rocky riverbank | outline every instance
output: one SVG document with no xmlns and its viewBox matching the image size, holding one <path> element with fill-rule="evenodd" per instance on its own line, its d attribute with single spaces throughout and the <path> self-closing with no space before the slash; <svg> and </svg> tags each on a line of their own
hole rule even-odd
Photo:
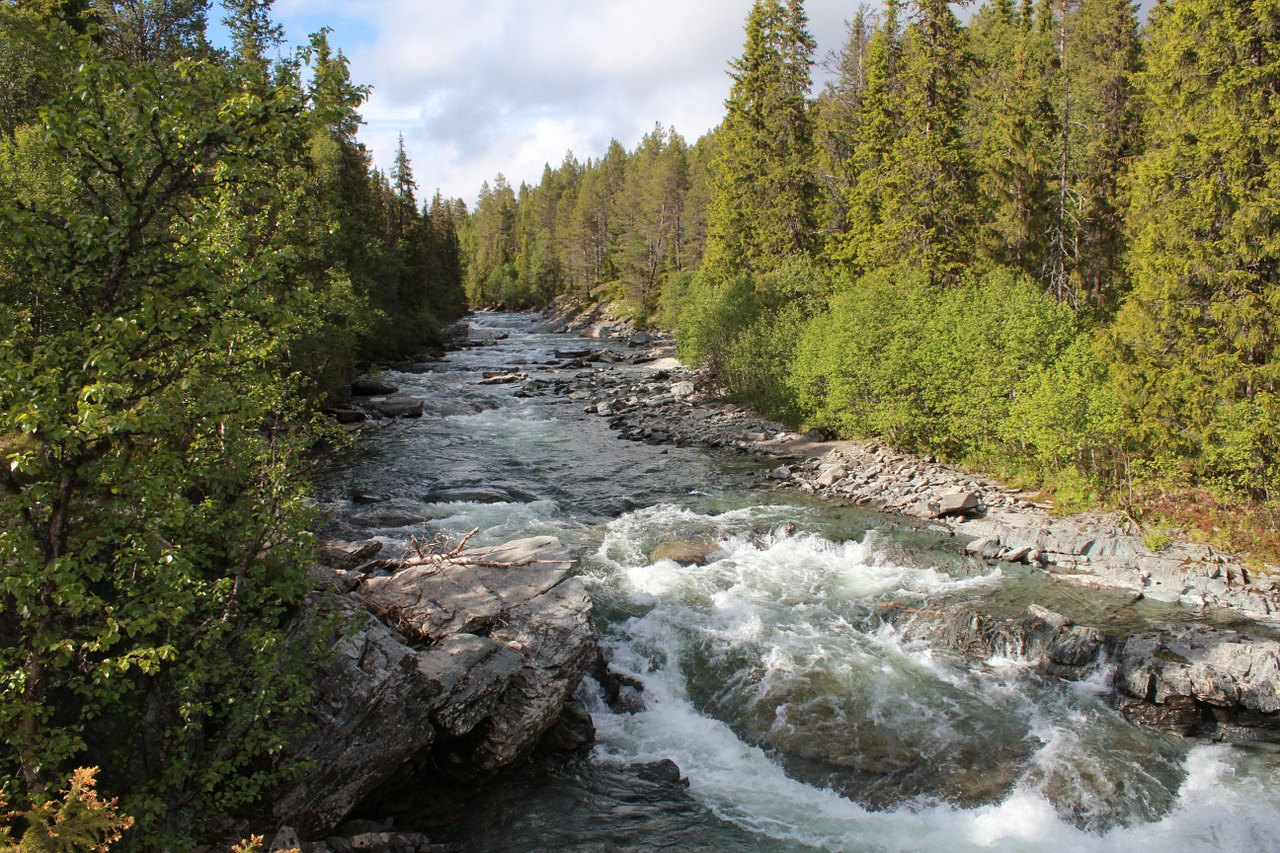
<svg viewBox="0 0 1280 853">
<path fill-rule="evenodd" d="M 901 453 L 878 442 L 830 441 L 819 435 L 802 435 L 717 398 L 702 374 L 675 361 L 670 339 L 647 334 L 642 358 L 593 357 L 593 362 L 565 365 L 528 376 L 519 394 L 555 394 L 581 403 L 584 411 L 604 418 L 625 439 L 729 450 L 767 460 L 765 478 L 776 488 L 798 490 L 912 519 L 953 537 L 967 555 L 993 563 L 1022 563 L 1058 582 L 1183 605 L 1201 614 L 1218 607 L 1261 622 L 1256 635 L 1198 625 L 1159 624 L 1131 636 L 1115 636 L 1034 606 L 1022 618 L 1004 619 L 963 608 L 927 612 L 890 608 L 878 615 L 906 632 L 979 658 L 1008 654 L 1035 661 L 1048 675 L 1081 679 L 1105 666 L 1112 667 L 1117 706 L 1132 721 L 1169 732 L 1248 744 L 1280 745 L 1280 645 L 1267 637 L 1280 619 L 1280 588 L 1275 574 L 1254 571 L 1233 555 L 1197 542 L 1172 542 L 1153 549 L 1131 522 L 1120 516 L 1094 513 L 1065 517 L 1052 515 L 1034 496 L 927 458 Z M 630 351 L 637 347 L 632 330 L 619 333 Z"/>
<path fill-rule="evenodd" d="M 306 773 L 275 800 L 274 815 L 282 826 L 269 850 L 301 845 L 303 853 L 353 850 L 437 850 L 423 834 L 393 832 L 390 826 L 365 821 L 343 827 L 352 810 L 409 762 L 431 766 L 433 774 L 464 782 L 522 762 L 540 745 L 565 754 L 592 742 L 591 719 L 572 697 L 580 681 L 595 665 L 599 656 L 588 595 L 573 574 L 576 556 L 552 537 L 538 537 L 485 548 L 464 548 L 440 542 L 395 559 L 378 559 L 379 542 L 328 541 L 313 574 L 321 590 L 312 595 L 298 635 L 318 626 L 328 632 L 332 661 L 315 681 L 316 694 L 306 720 L 306 733 L 284 757 L 308 762 Z"/>
<path fill-rule="evenodd" d="M 1053 515 L 1034 496 L 928 458 L 901 453 L 878 442 L 827 441 L 820 434 L 801 435 L 719 399 L 702 374 L 675 361 L 669 337 L 645 335 L 642 358 L 630 357 L 623 365 L 597 355 L 592 363 L 569 363 L 525 378 L 520 394 L 556 394 L 582 403 L 584 411 L 609 419 L 610 426 L 627 439 L 729 450 L 778 461 L 766 475 L 775 485 L 930 522 L 954 536 L 968 553 L 982 559 L 1034 565 L 1065 583 L 1130 591 L 1134 596 L 1184 604 L 1194 608 L 1225 607 L 1257 620 L 1280 621 L 1280 570 L 1257 571 L 1212 545 L 1182 541 L 1151 547 L 1134 524 L 1116 514 Z M 636 349 L 634 332 L 622 329 L 628 348 Z"/>
<path fill-rule="evenodd" d="M 352 810 L 378 790 L 422 778 L 469 780 L 520 764 L 536 750 L 572 754 L 592 741 L 591 719 L 572 697 L 588 672 L 600 679 L 605 696 L 622 693 L 598 653 L 588 597 L 573 575 L 574 557 L 553 539 L 524 540 L 496 549 L 458 550 L 438 544 L 387 561 L 364 531 L 422 522 L 421 508 L 352 492 L 358 508 L 334 533 L 353 540 L 326 543 L 310 622 L 328 629 L 335 662 L 318 678 L 313 730 L 290 754 L 314 760 L 314 767 L 277 802 L 276 817 L 283 825 L 274 846 L 283 850 L 301 834 L 303 851 L 444 850 L 424 834 L 399 830 L 384 821 L 349 821 Z M 554 396 L 572 401 L 629 440 L 719 449 L 760 459 L 762 483 L 876 509 L 953 537 L 956 549 L 996 565 L 1015 563 L 1062 584 L 1100 588 L 1209 610 L 1220 606 L 1257 619 L 1279 621 L 1276 584 L 1220 551 L 1188 542 L 1151 550 L 1123 520 L 1104 516 L 1055 517 L 1032 496 L 936 462 L 896 452 L 880 443 L 831 442 L 818 435 L 802 435 L 719 399 L 701 375 L 676 361 L 670 338 L 632 329 L 603 311 L 573 321 L 580 336 L 609 339 L 608 345 L 563 345 L 554 354 L 475 377 L 474 384 L 510 386 L 516 396 Z M 997 654 L 1020 657 L 1055 678 L 1088 679 L 1110 672 L 1118 708 L 1135 723 L 1173 733 L 1280 750 L 1280 647 L 1262 631 L 1229 631 L 1202 625 L 1158 624 L 1132 634 L 1103 631 L 1036 606 L 1017 617 L 993 615 L 956 603 L 931 610 L 890 603 L 868 618 L 892 624 L 906 639 L 920 638 L 980 661 Z M 423 415 L 423 403 L 373 375 L 353 387 L 353 429 Z M 624 714 L 644 702 L 633 688 L 618 707 Z M 709 552 L 670 557 L 677 562 L 706 560 Z M 426 399 L 428 415 L 440 405 Z"/>
</svg>

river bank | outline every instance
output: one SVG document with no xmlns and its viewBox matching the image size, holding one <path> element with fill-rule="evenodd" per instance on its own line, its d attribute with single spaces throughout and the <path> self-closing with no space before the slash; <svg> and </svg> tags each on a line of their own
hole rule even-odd
<svg viewBox="0 0 1280 853">
<path fill-rule="evenodd" d="M 953 538 L 965 554 L 994 564 L 1021 564 L 1040 572 L 1053 582 L 1179 605 L 1242 631 L 1163 625 L 1133 636 L 1116 636 L 1034 606 L 1015 618 L 995 618 L 965 609 L 927 612 L 887 608 L 884 618 L 916 636 L 929 636 L 980 658 L 1007 653 L 1033 658 L 1058 677 L 1081 678 L 1098 663 L 1115 664 L 1116 703 L 1132 721 L 1174 733 L 1280 746 L 1280 721 L 1272 717 L 1280 708 L 1280 647 L 1270 639 L 1280 621 L 1280 577 L 1250 570 L 1243 561 L 1211 545 L 1175 540 L 1153 548 L 1132 522 L 1120 514 L 1089 513 L 1056 517 L 1032 495 L 935 460 L 896 451 L 880 442 L 831 441 L 820 435 L 800 435 L 719 398 L 700 371 L 677 362 L 670 337 L 647 332 L 640 340 L 644 356 L 615 362 L 599 358 L 571 377 L 525 377 L 522 393 L 563 395 L 603 419 L 624 439 L 732 451 L 767 461 L 761 483 L 921 521 Z M 635 333 L 626 326 L 605 325 L 597 314 L 584 321 L 552 316 L 544 329 L 613 337 L 636 349 Z"/>
<path fill-rule="evenodd" d="M 337 736 L 318 735 L 316 753 L 352 759 L 341 779 L 376 772 L 381 780 L 330 837 L 312 827 L 307 851 L 366 849 L 498 850 L 549 849 L 920 849 L 922 819 L 962 848 L 988 849 L 968 821 L 997 813 L 1009 838 L 1064 838 L 1102 850 L 1125 824 L 1201 838 L 1224 827 L 1179 793 L 1199 777 L 1198 747 L 1141 734 L 1118 716 L 1205 743 L 1272 744 L 1275 644 L 1211 605 L 1202 609 L 1208 628 L 1183 628 L 1196 614 L 1156 596 L 1063 580 L 1055 548 L 982 562 L 964 554 L 973 524 L 998 507 L 1031 519 L 1039 509 L 1026 497 L 924 460 L 897 460 L 888 448 L 818 442 L 716 401 L 653 335 L 575 338 L 538 332 L 525 318 L 479 315 L 476 346 L 440 362 L 389 369 L 361 403 L 364 437 L 321 484 L 321 508 L 332 517 L 322 579 L 368 606 L 383 586 L 396 591 L 375 614 L 394 644 L 353 642 L 325 694 L 340 732 L 356 715 L 370 721 L 368 740 L 402 752 L 377 758 Z M 542 746 L 516 748 L 504 773 L 469 782 L 494 728 L 492 710 L 520 708 L 529 636 L 508 635 L 515 617 L 499 590 L 544 576 L 539 567 L 410 566 L 442 530 L 471 531 L 483 549 L 521 538 L 557 537 L 574 555 L 549 591 L 580 582 L 591 607 L 567 610 L 603 656 L 549 669 L 573 699 L 524 716 Z M 1024 795 L 1050 811 L 1030 824 L 1010 813 Z M 375 407 L 393 396 L 417 405 L 394 419 Z M 406 719 L 433 731 L 426 747 L 400 730 Z M 883 487 L 866 501 L 842 493 L 875 478 Z M 413 689 L 392 690 L 370 672 L 391 673 Z M 1262 814 L 1241 823 L 1248 838 L 1268 824 Z M 1129 768 L 1153 762 L 1160 771 L 1132 780 Z M 402 695 L 416 696 L 418 712 L 403 712 Z M 580 648 L 561 634 L 550 647 Z"/>
<path fill-rule="evenodd" d="M 701 372 L 677 362 L 670 338 L 646 333 L 641 367 L 594 362 L 590 371 L 569 377 L 533 378 L 523 382 L 524 393 L 555 393 L 583 403 L 584 410 L 605 418 L 624 439 L 731 450 L 780 462 L 767 473 L 773 485 L 937 523 L 963 542 L 966 552 L 984 559 L 1040 566 L 1061 582 L 1124 590 L 1139 596 L 1200 608 L 1225 607 L 1255 620 L 1280 621 L 1280 574 L 1250 570 L 1241 559 L 1208 544 L 1171 540 L 1150 548 L 1142 531 L 1121 514 L 1093 513 L 1057 517 L 1034 495 L 939 462 L 894 450 L 881 442 L 828 441 L 817 435 L 804 436 L 719 399 Z M 584 330 L 596 337 L 606 328 L 630 346 L 635 335 L 629 328 L 604 326 L 594 317 Z M 582 323 L 553 317 L 547 329 L 581 333 Z"/>
</svg>

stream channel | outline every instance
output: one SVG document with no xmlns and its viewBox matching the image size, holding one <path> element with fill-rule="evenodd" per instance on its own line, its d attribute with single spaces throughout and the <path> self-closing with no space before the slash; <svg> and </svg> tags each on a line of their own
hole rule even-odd
<svg viewBox="0 0 1280 853">
<path fill-rule="evenodd" d="M 424 373 L 387 373 L 402 393 L 425 399 L 425 416 L 370 433 L 321 473 L 318 494 L 341 521 L 387 543 L 384 554 L 402 553 L 409 536 L 481 528 L 473 544 L 493 544 L 524 536 L 553 535 L 582 549 L 580 573 L 595 602 L 598 629 L 614 668 L 643 685 L 643 710 L 614 714 L 590 679 L 581 688 L 598 733 L 590 759 L 556 768 L 530 764 L 486 785 L 403 792 L 384 803 L 400 826 L 424 830 L 461 850 L 948 851 L 1280 850 L 1280 762 L 1277 755 L 1167 737 L 1129 725 L 1111 706 L 1108 671 L 1078 683 L 1040 676 L 1028 662 L 1012 659 L 974 661 L 903 636 L 876 618 L 877 605 L 892 601 L 923 608 L 960 599 L 1015 613 L 1033 602 L 1120 634 L 1179 613 L 1037 580 L 1025 567 L 996 567 L 966 558 L 955 540 L 902 520 L 760 486 L 764 462 L 698 450 L 623 441 L 577 400 L 516 397 L 519 386 L 481 386 L 481 371 L 516 368 L 541 377 L 558 349 L 625 346 L 532 332 L 530 315 L 480 314 L 472 323 L 510 334 L 494 345 L 453 354 Z M 652 555 L 663 543 L 707 541 L 721 548 L 707 565 L 684 567 Z M 670 784 L 632 765 L 673 759 L 689 784 Z M 361 492 L 377 496 L 375 505 L 352 500 Z"/>
</svg>

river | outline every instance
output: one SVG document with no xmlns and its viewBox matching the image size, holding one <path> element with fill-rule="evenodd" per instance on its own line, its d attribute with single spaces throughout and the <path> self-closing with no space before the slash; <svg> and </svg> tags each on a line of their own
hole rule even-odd
<svg viewBox="0 0 1280 853">
<path fill-rule="evenodd" d="M 473 323 L 509 334 L 494 345 L 453 354 L 426 373 L 389 373 L 403 393 L 424 398 L 426 415 L 370 434 L 321 473 L 321 501 L 342 519 L 358 518 L 367 500 L 427 519 L 411 526 L 369 529 L 395 553 L 413 536 L 480 528 L 475 545 L 549 533 L 582 548 L 581 574 L 595 601 L 599 631 L 615 668 L 643 686 L 643 710 L 610 712 L 593 681 L 581 688 L 598 730 L 590 760 L 560 768 L 528 767 L 486 786 L 401 793 L 382 804 L 402 825 L 425 829 L 463 850 L 966 851 L 1280 850 L 1280 763 L 1273 754 L 1173 739 L 1129 725 L 1112 709 L 1107 671 L 1079 683 L 1043 677 L 1026 661 L 999 658 L 976 662 L 903 636 L 874 617 L 878 605 L 891 601 L 919 607 L 960 598 L 1018 610 L 1031 602 L 1121 625 L 1179 615 L 1077 590 L 1056 590 L 1012 566 L 1000 569 L 963 557 L 953 540 L 883 515 L 763 489 L 757 462 L 703 451 L 622 441 L 577 401 L 516 396 L 517 386 L 480 386 L 480 371 L 518 367 L 534 374 L 558 348 L 614 345 L 530 332 L 532 316 L 482 314 Z M 664 543 L 706 541 L 720 548 L 706 566 L 684 567 L 653 555 Z M 635 772 L 634 763 L 673 759 L 689 782 L 685 788 Z"/>
</svg>

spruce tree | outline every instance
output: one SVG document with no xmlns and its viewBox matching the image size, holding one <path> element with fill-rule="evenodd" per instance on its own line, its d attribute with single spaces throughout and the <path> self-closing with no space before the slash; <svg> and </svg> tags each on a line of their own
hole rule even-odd
<svg viewBox="0 0 1280 853">
<path fill-rule="evenodd" d="M 1225 5 L 1215 0 L 1185 0 L 1156 7 L 1151 14 L 1148 68 L 1138 78 L 1147 108 L 1143 124 L 1148 149 L 1134 164 L 1129 196 L 1132 244 L 1127 261 L 1133 287 L 1116 320 L 1117 376 L 1131 434 L 1148 453 L 1181 460 L 1201 481 L 1256 498 L 1273 498 L 1280 469 L 1280 352 L 1280 116 L 1277 93 L 1280 89 L 1280 6 L 1248 0 Z"/>
<path fill-rule="evenodd" d="M 1081 136 L 1074 176 L 1080 201 L 1079 253 L 1076 272 L 1081 297 L 1095 308 L 1115 310 L 1124 288 L 1122 263 L 1125 247 L 1121 185 L 1128 162 L 1138 150 L 1138 118 L 1132 83 L 1140 65 L 1137 5 L 1131 0 L 1083 0 L 1074 17 L 1074 36 L 1071 47 L 1074 86 L 1077 92 L 1074 122 Z"/>
<path fill-rule="evenodd" d="M 1049 224 L 1051 145 L 1055 124 L 1045 85 L 1048 60 L 1047 41 L 1030 27 L 1031 8 L 1025 3 L 1020 14 L 1009 0 L 981 9 L 970 26 L 978 69 L 971 90 L 967 134 L 978 168 L 982 202 L 981 251 L 991 262 L 1021 269 L 1038 278 L 1042 270 Z"/>
<path fill-rule="evenodd" d="M 744 54 L 732 63 L 732 85 L 725 119 L 719 134 L 713 194 L 708 211 L 708 237 L 704 267 L 719 278 L 739 272 L 767 270 L 785 256 L 812 251 L 816 241 L 814 212 L 818 190 L 812 173 L 813 133 L 807 102 L 814 43 L 808 32 L 802 0 L 756 0 L 747 20 Z"/>
<path fill-rule="evenodd" d="M 922 269 L 931 283 L 952 282 L 974 257 L 977 216 L 976 172 L 963 136 L 970 57 L 964 32 L 945 0 L 918 0 L 915 15 L 902 42 L 896 36 L 898 3 L 888 3 L 884 28 L 872 43 L 865 119 L 857 155 L 858 178 L 850 197 L 850 226 L 843 253 L 860 271 L 901 264 Z"/>
</svg>

